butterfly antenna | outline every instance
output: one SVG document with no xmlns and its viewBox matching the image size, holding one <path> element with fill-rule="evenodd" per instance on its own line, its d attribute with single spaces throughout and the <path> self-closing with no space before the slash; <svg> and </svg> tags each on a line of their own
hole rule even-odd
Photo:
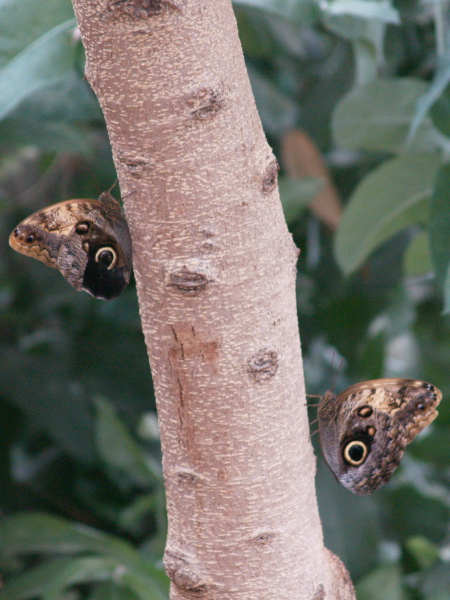
<svg viewBox="0 0 450 600">
<path fill-rule="evenodd" d="M 331 391 L 334 395 L 335 386 L 336 388 L 337 379 L 341 371 L 344 361 L 344 357 L 342 357 L 338 368 L 336 371 L 332 384 Z M 334 353 L 333 355 L 332 363 L 333 365 Z"/>
<path fill-rule="evenodd" d="M 133 190 L 124 196 L 121 197 L 122 202 L 125 198 L 126 198 L 137 192 L 136 188 L 135 190 Z"/>
<path fill-rule="evenodd" d="M 108 193 L 112 193 L 111 192 L 118 183 L 118 179 L 117 176 L 112 186 L 108 189 Z"/>
<path fill-rule="evenodd" d="M 318 398 L 319 400 L 320 401 L 321 400 L 323 396 L 321 395 L 306 394 L 306 398 Z M 307 400 L 306 405 L 308 407 L 314 407 L 318 406 L 320 402 L 315 402 L 316 403 L 309 403 Z"/>
</svg>

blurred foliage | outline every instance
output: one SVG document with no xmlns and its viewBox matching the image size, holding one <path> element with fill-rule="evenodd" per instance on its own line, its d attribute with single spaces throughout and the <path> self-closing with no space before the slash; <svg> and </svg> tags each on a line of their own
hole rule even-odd
<svg viewBox="0 0 450 600">
<path fill-rule="evenodd" d="M 450 34 L 447 0 L 238 0 L 235 9 L 250 76 L 264 128 L 282 166 L 281 191 L 289 227 L 301 252 L 297 286 L 299 315 L 308 392 L 318 394 L 333 385 L 339 390 L 356 381 L 389 376 L 424 378 L 444 391 L 439 418 L 412 444 L 391 483 L 369 498 L 357 498 L 338 485 L 320 459 L 316 481 L 327 546 L 341 556 L 355 581 L 359 600 L 442 600 L 450 598 L 450 382 L 447 377 L 450 358 L 450 174 L 448 161 L 450 136 Z M 5 600 L 41 597 L 53 600 L 66 596 L 96 600 L 147 600 L 167 597 L 167 583 L 160 564 L 164 544 L 165 516 L 158 438 L 151 381 L 133 285 L 118 299 L 109 303 L 75 292 L 58 273 L 9 250 L 7 236 L 21 219 L 47 204 L 71 197 L 95 197 L 116 179 L 102 113 L 83 76 L 84 56 L 69 0 L 0 0 L 0 399 L 0 506 L 4 515 L 0 523 L 0 568 L 6 583 L 0 595 Z M 282 168 L 283 135 L 294 128 L 307 132 L 321 152 L 345 206 L 337 232 L 332 232 L 321 222 L 312 202 L 324 183 L 311 175 L 295 180 Z"/>
</svg>

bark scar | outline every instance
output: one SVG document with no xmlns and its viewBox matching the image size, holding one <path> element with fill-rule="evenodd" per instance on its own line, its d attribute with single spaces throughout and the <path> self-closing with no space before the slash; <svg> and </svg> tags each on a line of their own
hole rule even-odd
<svg viewBox="0 0 450 600">
<path fill-rule="evenodd" d="M 172 373 L 176 395 L 178 399 L 178 404 L 177 408 L 180 427 L 181 442 L 194 448 L 196 443 L 196 425 L 192 418 L 192 399 L 198 393 L 197 382 L 201 373 L 205 377 L 216 375 L 219 371 L 222 356 L 221 339 L 217 332 L 204 324 L 200 319 L 193 323 L 177 322 L 170 326 L 170 332 L 172 340 L 168 353 L 168 359 Z"/>
<path fill-rule="evenodd" d="M 191 296 L 195 296 L 201 293 L 209 287 L 215 280 L 210 262 L 203 259 L 189 258 L 182 261 L 178 260 L 174 261 L 168 261 L 164 268 L 165 284 L 168 287 L 174 288 L 185 295 Z"/>
<path fill-rule="evenodd" d="M 181 11 L 182 7 L 182 2 L 173 0 L 108 0 L 106 7 L 107 12 L 111 15 L 118 16 L 124 15 L 136 19 L 145 18 L 166 13 L 170 11 Z"/>
<path fill-rule="evenodd" d="M 270 379 L 274 376 L 278 368 L 279 359 L 278 356 L 278 352 L 275 350 L 265 348 L 260 350 L 247 361 L 247 369 L 251 377 L 256 381 L 262 381 Z"/>
<path fill-rule="evenodd" d="M 269 194 L 276 188 L 277 184 L 277 178 L 279 169 L 279 165 L 276 159 L 272 158 L 270 162 L 266 167 L 262 180 L 262 191 L 265 195 Z"/>
<path fill-rule="evenodd" d="M 205 289 L 210 282 L 205 274 L 197 271 L 192 271 L 187 268 L 181 268 L 180 270 L 170 273 L 169 278 L 168 285 L 172 286 L 183 292 L 190 292 L 191 294 Z"/>
<path fill-rule="evenodd" d="M 319 584 L 317 587 L 313 597 L 312 600 L 324 600 L 326 596 L 326 592 L 324 587 L 323 584 Z"/>
<path fill-rule="evenodd" d="M 154 161 L 148 160 L 141 156 L 131 156 L 119 155 L 118 159 L 125 167 L 130 175 L 138 179 L 144 175 L 147 170 L 151 169 L 154 165 Z"/>
<path fill-rule="evenodd" d="M 202 87 L 191 93 L 187 100 L 187 103 L 191 111 L 192 117 L 197 120 L 202 121 L 208 120 L 214 118 L 218 112 L 223 108 L 223 94 L 218 89 L 206 87 Z"/>
<path fill-rule="evenodd" d="M 262 531 L 252 538 L 252 541 L 259 546 L 264 546 L 270 544 L 277 536 L 277 534 L 273 531 Z"/>
</svg>

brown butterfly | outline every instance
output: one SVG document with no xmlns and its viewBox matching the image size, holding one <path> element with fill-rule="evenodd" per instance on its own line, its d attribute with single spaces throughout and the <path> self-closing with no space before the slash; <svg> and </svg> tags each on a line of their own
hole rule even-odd
<svg viewBox="0 0 450 600">
<path fill-rule="evenodd" d="M 400 462 L 406 447 L 417 435 L 439 415 L 436 409 L 443 395 L 435 386 L 423 381 L 411 379 L 379 379 L 364 382 L 353 385 L 337 395 L 327 392 L 319 402 L 318 409 L 319 435 L 322 449 L 326 462 L 337 479 L 342 485 L 357 495 L 368 495 L 387 483 Z"/>
<path fill-rule="evenodd" d="M 132 266 L 131 240 L 127 224 L 120 206 L 109 192 L 103 192 L 97 200 L 89 199 L 77 199 L 63 201 L 36 212 L 21 222 L 10 235 L 9 242 L 13 249 L 27 256 L 33 257 L 51 267 L 59 270 L 67 281 L 77 290 L 85 290 L 96 298 L 111 299 L 121 294 L 129 282 Z"/>
</svg>

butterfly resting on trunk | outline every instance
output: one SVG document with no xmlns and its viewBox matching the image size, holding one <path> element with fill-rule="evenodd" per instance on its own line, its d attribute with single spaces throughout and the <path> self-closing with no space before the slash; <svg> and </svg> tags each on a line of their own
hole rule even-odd
<svg viewBox="0 0 450 600">
<path fill-rule="evenodd" d="M 36 212 L 21 222 L 10 235 L 9 242 L 13 249 L 27 256 L 33 257 L 51 267 L 59 270 L 67 281 L 77 290 L 84 290 L 96 298 L 111 299 L 119 296 L 128 285 L 132 268 L 132 251 L 131 240 L 127 224 L 120 205 L 109 192 L 103 192 L 98 199 L 77 199 L 60 202 Z"/>
<path fill-rule="evenodd" d="M 325 460 L 338 481 L 345 487 L 357 495 L 368 495 L 388 482 L 392 474 L 399 465 L 407 445 L 428 425 L 438 416 L 437 407 L 442 398 L 442 393 L 433 385 L 420 380 L 395 378 L 366 381 L 355 384 L 337 395 L 329 391 L 321 399 L 318 405 L 319 436 Z"/>
</svg>

